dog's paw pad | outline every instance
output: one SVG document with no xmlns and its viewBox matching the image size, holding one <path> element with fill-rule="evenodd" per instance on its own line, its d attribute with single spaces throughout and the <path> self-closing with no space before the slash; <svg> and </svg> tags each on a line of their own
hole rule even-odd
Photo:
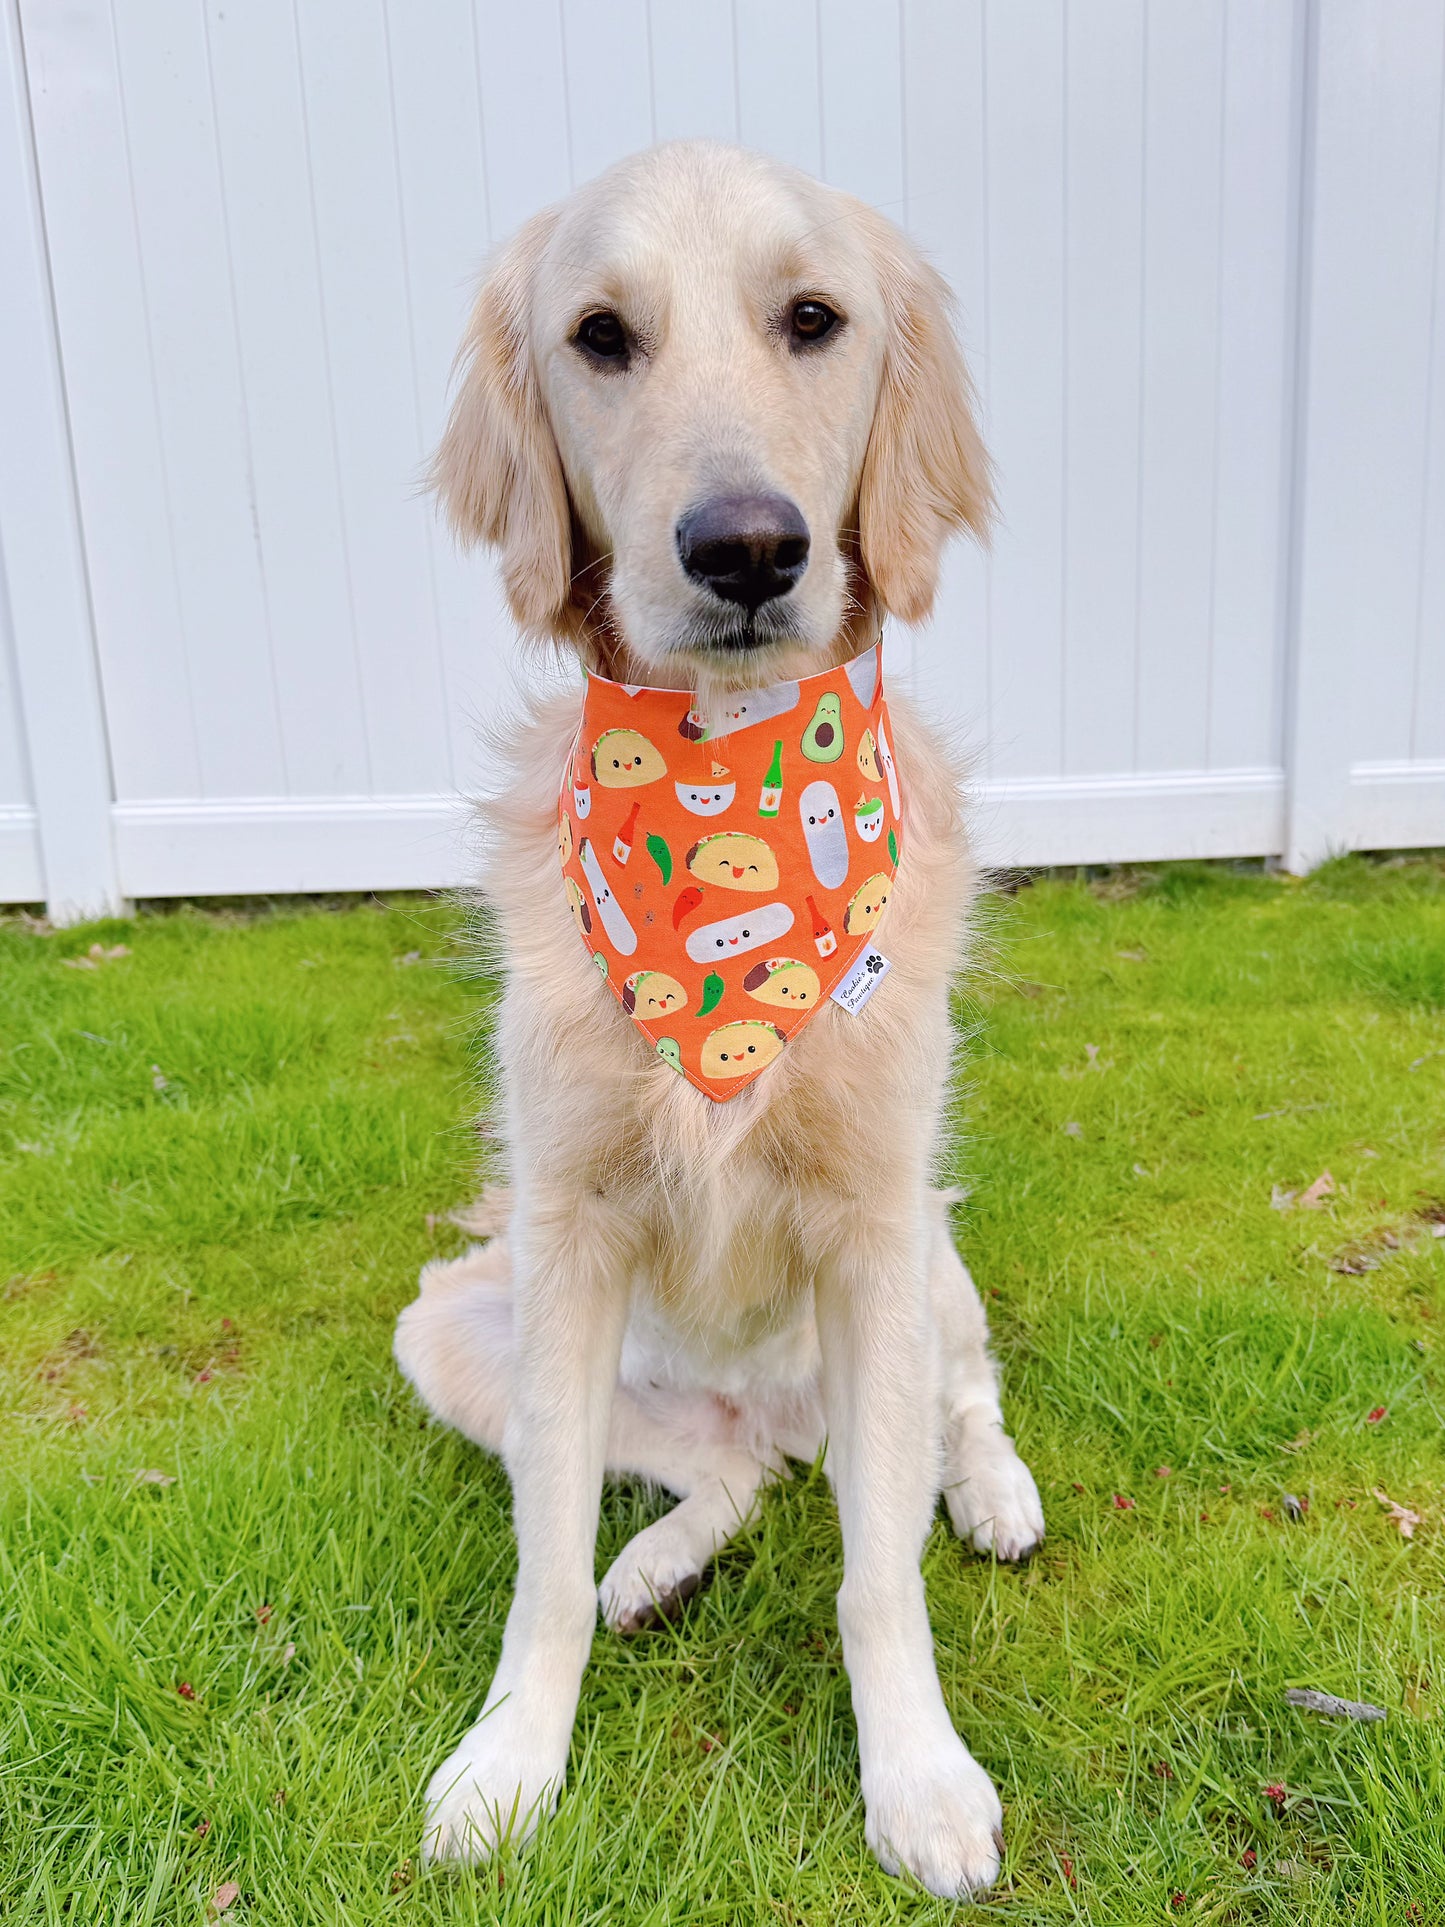
<svg viewBox="0 0 1445 1927">
<path fill-rule="evenodd" d="M 622 1576 L 614 1566 L 599 1589 L 599 1602 L 605 1622 L 617 1633 L 628 1636 L 654 1628 L 679 1617 L 686 1603 L 701 1587 L 704 1575 L 695 1571 L 688 1572 L 660 1585 L 636 1569 Z"/>
<path fill-rule="evenodd" d="M 954 1530 L 978 1552 L 1005 1562 L 1025 1562 L 1037 1549 L 1046 1534 L 1041 1500 L 1034 1479 L 1008 1439 L 1000 1433 L 984 1447 L 974 1443 L 961 1457 L 961 1463 L 950 1468 L 943 1495 Z"/>
</svg>

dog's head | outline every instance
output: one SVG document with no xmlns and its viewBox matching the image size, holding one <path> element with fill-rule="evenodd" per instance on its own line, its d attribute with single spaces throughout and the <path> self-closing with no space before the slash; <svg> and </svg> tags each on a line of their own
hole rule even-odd
<svg viewBox="0 0 1445 1927">
<path fill-rule="evenodd" d="M 930 609 L 944 540 L 961 525 L 985 536 L 992 509 L 990 477 L 944 284 L 897 228 L 866 205 L 756 154 L 701 141 L 661 147 L 618 165 L 562 205 L 538 215 L 501 251 L 484 280 L 463 348 L 463 372 L 432 477 L 461 536 L 497 546 L 513 614 L 528 635 L 590 641 L 614 667 L 619 650 L 646 679 L 684 686 L 703 674 L 763 682 L 801 655 L 820 657 L 876 606 L 911 621 Z"/>
</svg>

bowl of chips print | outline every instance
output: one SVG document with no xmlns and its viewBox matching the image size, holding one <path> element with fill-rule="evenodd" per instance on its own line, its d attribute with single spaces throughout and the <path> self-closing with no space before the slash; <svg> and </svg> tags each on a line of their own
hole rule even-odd
<svg viewBox="0 0 1445 1927">
<path fill-rule="evenodd" d="M 731 808 L 736 796 L 736 783 L 730 780 L 729 771 L 722 765 L 713 763 L 709 781 L 703 782 L 675 782 L 675 790 L 678 801 L 688 813 L 701 817 L 718 816 Z"/>
<path fill-rule="evenodd" d="M 865 793 L 860 796 L 854 807 L 854 822 L 856 833 L 861 841 L 867 843 L 876 842 L 882 833 L 886 819 L 882 796 L 869 796 Z"/>
</svg>

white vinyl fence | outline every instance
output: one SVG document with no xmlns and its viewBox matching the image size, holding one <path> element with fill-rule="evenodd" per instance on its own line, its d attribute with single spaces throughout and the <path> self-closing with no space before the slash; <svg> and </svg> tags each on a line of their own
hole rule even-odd
<svg viewBox="0 0 1445 1927">
<path fill-rule="evenodd" d="M 436 885 L 465 873 L 458 794 L 485 784 L 473 736 L 513 676 L 513 646 L 488 564 L 456 555 L 413 485 L 443 415 L 447 371 L 479 261 L 532 210 L 637 146 L 688 133 L 742 140 L 814 170 L 902 220 L 956 285 L 999 469 L 1005 524 L 992 557 L 958 554 L 932 625 L 889 637 L 893 664 L 973 745 L 982 851 L 995 864 L 1271 853 L 1300 868 L 1337 848 L 1445 843 L 1445 7 L 1440 0 L 0 0 L 0 901 L 46 899 L 64 917 L 145 896 Z"/>
</svg>

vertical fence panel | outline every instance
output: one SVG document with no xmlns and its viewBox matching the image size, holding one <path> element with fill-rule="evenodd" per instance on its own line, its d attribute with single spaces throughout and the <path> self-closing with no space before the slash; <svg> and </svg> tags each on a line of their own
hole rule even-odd
<svg viewBox="0 0 1445 1927">
<path fill-rule="evenodd" d="M 43 892 L 57 920 L 117 910 L 123 905 L 109 818 L 110 770 L 76 495 L 27 85 L 26 54 L 15 0 L 0 0 L 0 284 L 6 292 L 0 311 L 0 529 L 0 655 L 6 659 L 0 674 L 17 698 L 18 724 L 7 733 L 22 740 L 34 810 L 27 837 L 16 802 L 0 882 L 10 899 L 29 900 Z M 12 784 L 18 781 L 21 754 L 10 764 Z"/>
<path fill-rule="evenodd" d="M 962 0 L 943 8 L 928 0 L 903 0 L 902 21 L 905 225 L 952 287 L 958 303 L 958 325 L 976 385 L 986 440 L 989 434 L 988 269 L 985 143 L 984 0 Z M 978 544 L 956 543 L 947 552 L 933 618 L 913 637 L 913 684 L 932 714 L 948 719 L 961 736 L 975 781 L 986 777 L 991 736 L 988 631 L 990 560 Z"/>
<path fill-rule="evenodd" d="M 263 559 L 288 795 L 364 793 L 372 782 L 369 744 L 354 642 L 353 583 L 339 484 L 339 459 L 302 78 L 292 8 L 281 0 L 252 0 L 245 8 L 204 0 L 248 425 L 248 470 L 257 538 Z"/>
<path fill-rule="evenodd" d="M 286 774 L 273 688 L 270 625 L 262 563 L 249 495 L 246 405 L 234 313 L 204 16 L 193 0 L 157 0 L 145 8 L 117 3 L 113 16 L 124 163 L 129 170 L 138 256 L 155 374 L 155 411 L 168 514 L 168 532 L 194 733 L 197 794 L 285 793 Z"/>
<path fill-rule="evenodd" d="M 191 701 L 192 663 L 179 600 L 168 487 L 157 408 L 157 368 L 147 303 L 111 16 L 107 0 L 79 0 L 64 9 L 22 0 L 21 7 L 51 275 L 112 756 L 117 780 L 125 791 L 148 796 L 195 796 L 201 788 L 200 760 Z"/>
<path fill-rule="evenodd" d="M 1206 767 L 1209 665 L 1212 642 L 1212 540 L 1216 510 L 1219 412 L 1220 228 L 1225 7 L 1222 0 L 1195 0 L 1188 7 L 1149 9 L 1146 57 L 1142 482 L 1140 498 L 1140 596 L 1135 768 L 1200 769 Z"/>
<path fill-rule="evenodd" d="M 1445 644 L 1437 587 L 1441 536 L 1430 516 L 1441 415 L 1433 400 L 1445 314 L 1438 305 L 1442 210 L 1442 115 L 1445 111 L 1445 14 L 1432 5 L 1381 7 L 1320 0 L 1313 51 L 1313 149 L 1310 159 L 1306 361 L 1303 397 L 1300 546 L 1288 860 L 1297 869 L 1346 846 L 1445 841 L 1445 764 L 1414 756 L 1416 695 L 1439 688 Z"/>
<path fill-rule="evenodd" d="M 1145 0 L 1112 0 L 1099 9 L 1068 11 L 1065 112 L 1067 221 L 1064 303 L 1066 342 L 1064 437 L 1064 643 L 1061 768 L 1070 772 L 1096 773 L 1134 768 L 1141 470 L 1145 37 Z"/>
<path fill-rule="evenodd" d="M 1064 16 L 1050 0 L 1019 0 L 986 10 L 989 430 L 999 471 L 1003 516 L 992 567 L 990 604 L 991 770 L 1002 775 L 1057 775 L 1062 761 L 1062 713 L 1064 290 Z"/>
</svg>

